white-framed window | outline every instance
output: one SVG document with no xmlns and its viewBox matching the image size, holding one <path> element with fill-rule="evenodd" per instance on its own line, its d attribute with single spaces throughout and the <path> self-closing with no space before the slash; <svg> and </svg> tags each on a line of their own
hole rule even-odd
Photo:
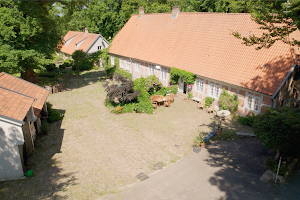
<svg viewBox="0 0 300 200">
<path fill-rule="evenodd" d="M 111 65 L 114 66 L 114 58 L 115 57 L 111 56 Z"/>
<path fill-rule="evenodd" d="M 148 64 L 149 71 L 149 75 L 155 75 L 155 66 L 154 65 Z"/>
<path fill-rule="evenodd" d="M 166 80 L 167 78 L 167 69 L 165 69 L 161 68 L 161 78 L 162 80 Z"/>
<path fill-rule="evenodd" d="M 196 83 L 196 91 L 203 93 L 204 91 L 204 82 L 200 80 L 197 80 Z"/>
<path fill-rule="evenodd" d="M 135 61 L 135 71 L 141 72 L 140 71 L 140 63 L 137 61 Z"/>
<path fill-rule="evenodd" d="M 120 57 L 119 62 L 120 68 L 123 68 L 124 70 L 124 65 L 122 57 L 121 59 Z"/>
<path fill-rule="evenodd" d="M 212 84 L 210 86 L 210 93 L 209 94 L 211 97 L 218 98 L 220 94 L 220 87 L 216 85 Z"/>
<path fill-rule="evenodd" d="M 129 70 L 130 70 L 130 60 L 126 60 L 126 69 Z"/>
<path fill-rule="evenodd" d="M 252 96 L 248 96 L 247 99 L 247 108 L 254 111 L 259 111 L 260 103 L 260 99 L 258 97 Z"/>
</svg>

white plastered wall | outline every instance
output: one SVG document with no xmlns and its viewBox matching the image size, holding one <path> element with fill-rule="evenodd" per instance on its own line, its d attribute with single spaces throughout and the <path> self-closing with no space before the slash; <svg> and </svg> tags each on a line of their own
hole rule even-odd
<svg viewBox="0 0 300 200">
<path fill-rule="evenodd" d="M 19 151 L 18 145 L 23 145 L 24 143 L 24 139 L 21 126 L 23 125 L 17 123 L 0 117 L 0 181 L 7 180 L 16 179 L 24 177 L 23 169 Z"/>
</svg>

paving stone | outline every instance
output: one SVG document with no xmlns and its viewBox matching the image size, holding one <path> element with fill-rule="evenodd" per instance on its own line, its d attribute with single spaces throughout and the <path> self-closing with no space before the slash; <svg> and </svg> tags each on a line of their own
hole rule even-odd
<svg viewBox="0 0 300 200">
<path fill-rule="evenodd" d="M 143 173 L 139 173 L 136 177 L 137 178 L 141 181 L 143 181 L 149 178 L 149 176 L 147 176 L 147 175 Z"/>
<path fill-rule="evenodd" d="M 153 164 L 153 168 L 154 170 L 158 170 L 163 168 L 163 164 L 160 162 L 156 164 Z"/>
</svg>

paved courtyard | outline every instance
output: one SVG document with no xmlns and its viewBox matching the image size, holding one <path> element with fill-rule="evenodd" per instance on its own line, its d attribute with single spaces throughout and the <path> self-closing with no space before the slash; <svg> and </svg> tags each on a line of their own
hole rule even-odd
<svg viewBox="0 0 300 200">
<path fill-rule="evenodd" d="M 33 170 L 34 177 L 25 179 L 0 183 L 0 196 L 4 199 L 97 199 L 111 193 L 119 193 L 126 187 L 137 182 L 136 176 L 141 173 L 149 175 L 155 172 L 154 165 L 158 163 L 165 168 L 172 165 L 191 153 L 193 140 L 200 131 L 211 131 L 214 124 L 213 115 L 198 109 L 196 103 L 175 97 L 175 101 L 169 108 L 159 107 L 155 115 L 130 113 L 119 115 L 110 113 L 104 105 L 104 101 L 106 94 L 99 79 L 104 73 L 100 70 L 87 72 L 83 75 L 71 79 L 66 82 L 67 91 L 54 94 L 49 96 L 48 101 L 52 103 L 54 108 L 63 112 L 65 116 L 63 120 L 51 124 L 51 129 L 48 135 L 39 135 L 35 143 L 35 152 L 29 161 L 28 167 Z M 248 131 L 234 119 L 227 123 L 228 128 L 237 131 Z M 214 184 L 219 184 L 217 179 Z"/>
</svg>

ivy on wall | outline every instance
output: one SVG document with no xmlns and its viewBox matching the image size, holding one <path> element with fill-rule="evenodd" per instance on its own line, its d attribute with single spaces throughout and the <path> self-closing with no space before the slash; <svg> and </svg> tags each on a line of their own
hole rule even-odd
<svg viewBox="0 0 300 200">
<path fill-rule="evenodd" d="M 186 70 L 182 70 L 177 68 L 172 67 L 174 68 L 171 68 L 170 73 L 170 77 L 171 81 L 170 79 L 171 84 L 177 84 L 180 77 L 184 80 L 183 81 L 187 83 L 188 84 L 194 84 L 195 82 L 196 75 L 193 74 L 193 73 L 185 71 Z"/>
</svg>

